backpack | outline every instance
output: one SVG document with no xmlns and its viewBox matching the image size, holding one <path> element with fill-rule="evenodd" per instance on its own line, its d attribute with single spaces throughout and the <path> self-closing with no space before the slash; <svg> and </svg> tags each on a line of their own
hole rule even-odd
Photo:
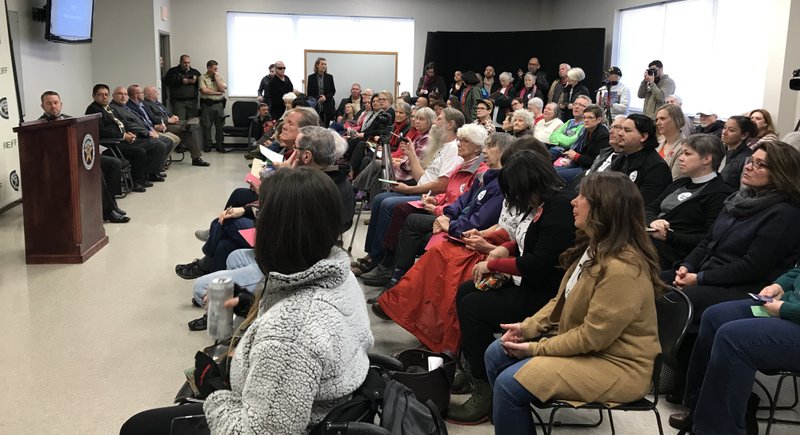
<svg viewBox="0 0 800 435">
<path fill-rule="evenodd" d="M 366 379 L 358 389 L 354 392 L 349 400 L 333 408 L 320 423 L 316 425 L 309 435 L 322 435 L 347 432 L 336 432 L 342 428 L 341 423 L 352 422 L 360 422 L 373 423 L 382 403 L 383 395 L 387 382 L 390 382 L 390 376 L 387 371 L 373 366 L 369 368 Z"/>
<path fill-rule="evenodd" d="M 384 390 L 383 411 L 381 421 L 381 427 L 387 429 L 393 435 L 448 435 L 445 423 L 435 404 L 429 399 L 423 404 L 419 401 L 411 389 L 397 381 L 388 381 Z"/>
</svg>

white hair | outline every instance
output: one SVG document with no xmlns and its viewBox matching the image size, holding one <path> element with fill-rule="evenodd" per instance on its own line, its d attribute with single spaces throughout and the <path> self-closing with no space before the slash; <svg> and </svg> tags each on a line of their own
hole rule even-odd
<svg viewBox="0 0 800 435">
<path fill-rule="evenodd" d="M 542 99 L 538 97 L 534 97 L 528 101 L 528 107 L 536 107 L 540 110 L 542 110 L 544 106 L 544 103 Z"/>
<path fill-rule="evenodd" d="M 346 140 L 339 134 L 334 130 L 328 128 L 328 131 L 334 138 L 335 145 L 334 158 L 337 159 L 343 156 L 345 152 L 346 152 L 348 148 L 348 144 Z"/>
<path fill-rule="evenodd" d="M 482 150 L 484 147 L 486 140 L 488 136 L 488 132 L 484 126 L 477 124 L 465 124 L 457 130 L 457 138 L 464 138 L 476 145 Z"/>
<path fill-rule="evenodd" d="M 583 69 L 579 67 L 574 67 L 576 68 L 571 68 L 567 73 L 567 75 L 570 79 L 575 80 L 579 82 L 585 79 L 586 75 Z"/>
<path fill-rule="evenodd" d="M 282 98 L 284 100 L 282 101 L 286 101 L 290 102 L 296 99 L 296 94 L 292 93 L 294 92 L 291 92 L 284 94 Z"/>
<path fill-rule="evenodd" d="M 502 72 L 498 77 L 498 79 L 506 82 L 510 83 L 513 81 L 513 77 L 511 73 L 509 72 Z"/>
<path fill-rule="evenodd" d="M 516 118 L 520 118 L 524 120 L 526 128 L 532 128 L 534 119 L 532 114 L 528 111 L 524 109 L 519 109 L 514 111 L 512 117 L 512 121 Z"/>
</svg>

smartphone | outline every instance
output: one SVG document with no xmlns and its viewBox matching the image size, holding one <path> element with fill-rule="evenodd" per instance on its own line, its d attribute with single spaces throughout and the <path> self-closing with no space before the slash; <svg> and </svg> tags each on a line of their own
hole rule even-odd
<svg viewBox="0 0 800 435">
<path fill-rule="evenodd" d="M 755 294 L 751 293 L 748 293 L 749 297 L 755 301 L 761 302 L 764 303 L 773 302 L 774 299 L 770 297 Z"/>
<path fill-rule="evenodd" d="M 396 181 L 383 179 L 379 178 L 378 181 L 394 185 L 396 185 L 400 184 L 400 183 Z"/>
<path fill-rule="evenodd" d="M 657 232 L 657 230 L 653 228 L 649 227 L 646 227 L 646 232 Z"/>
<path fill-rule="evenodd" d="M 176 417 L 171 422 L 171 429 L 170 433 L 173 435 L 199 435 L 210 434 L 210 430 L 207 423 L 205 415 L 196 415 L 194 416 Z"/>
</svg>

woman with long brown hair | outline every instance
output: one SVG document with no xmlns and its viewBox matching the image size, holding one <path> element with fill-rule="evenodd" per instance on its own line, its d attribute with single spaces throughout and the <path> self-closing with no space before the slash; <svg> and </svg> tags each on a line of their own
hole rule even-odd
<svg viewBox="0 0 800 435">
<path fill-rule="evenodd" d="M 556 297 L 534 315 L 519 323 L 499 325 L 507 331 L 486 350 L 487 376 L 494 392 L 494 422 L 496 434 L 535 434 L 529 403 L 535 398 L 546 401 L 552 399 L 586 402 L 623 403 L 641 398 L 649 389 L 655 355 L 659 354 L 655 300 L 663 285 L 659 278 L 657 255 L 645 232 L 644 204 L 636 186 L 623 174 L 612 172 L 590 173 L 582 183 L 580 193 L 572 202 L 577 234 L 576 244 L 561 255 L 561 265 L 567 269 Z"/>
</svg>

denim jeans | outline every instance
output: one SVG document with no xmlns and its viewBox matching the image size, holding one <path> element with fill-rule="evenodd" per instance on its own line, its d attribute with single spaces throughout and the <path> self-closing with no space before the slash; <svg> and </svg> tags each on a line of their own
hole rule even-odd
<svg viewBox="0 0 800 435">
<path fill-rule="evenodd" d="M 756 304 L 748 299 L 717 304 L 707 309 L 703 314 L 699 333 L 690 359 L 684 403 L 690 409 L 694 409 L 694 434 L 745 434 L 745 414 L 747 402 L 752 389 L 757 370 L 800 370 L 800 324 L 777 318 L 755 318 L 751 311 L 751 306 Z"/>
<path fill-rule="evenodd" d="M 383 242 L 386 232 L 391 222 L 392 214 L 395 206 L 399 204 L 414 200 L 419 200 L 421 196 L 407 196 L 392 192 L 384 192 L 379 194 L 372 199 L 370 221 L 365 242 L 365 252 L 369 254 L 374 263 L 380 263 L 385 253 Z"/>
<path fill-rule="evenodd" d="M 505 353 L 499 340 L 495 340 L 486 351 L 484 357 L 488 379 L 493 391 L 493 415 L 495 434 L 510 435 L 527 435 L 536 433 L 530 406 L 535 396 L 518 382 L 514 377 L 517 371 L 531 359 L 530 357 L 521 360 Z"/>
<path fill-rule="evenodd" d="M 214 278 L 229 277 L 233 279 L 233 282 L 246 289 L 250 293 L 254 295 L 264 277 L 260 269 L 255 261 L 254 249 L 238 249 L 229 255 L 226 263 L 227 269 L 207 274 L 195 280 L 193 291 L 193 298 L 198 304 L 202 305 L 208 286 Z"/>
</svg>

